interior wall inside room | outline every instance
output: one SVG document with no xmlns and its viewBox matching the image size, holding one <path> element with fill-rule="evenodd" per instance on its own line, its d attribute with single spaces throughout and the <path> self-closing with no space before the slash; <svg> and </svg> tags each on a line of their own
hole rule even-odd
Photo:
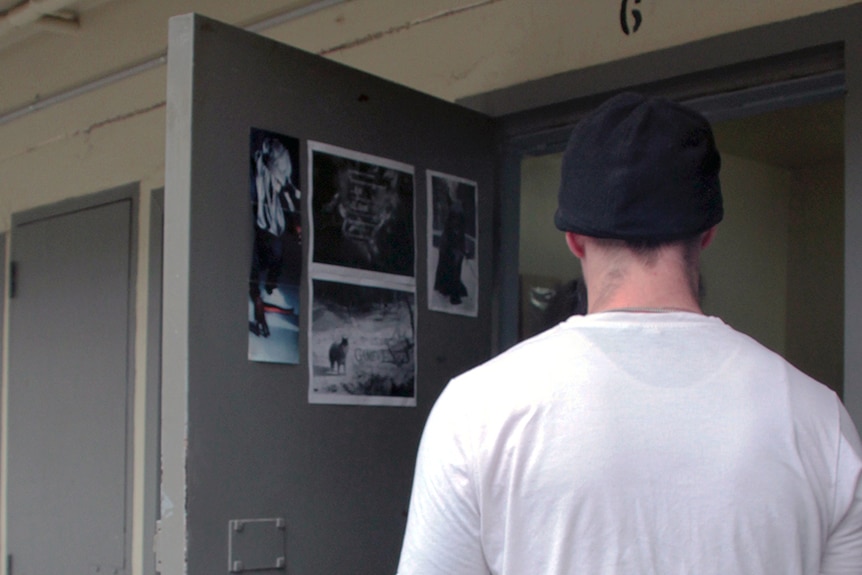
<svg viewBox="0 0 862 575">
<path fill-rule="evenodd" d="M 786 248 L 786 292 L 782 303 L 785 307 L 784 348 L 774 347 L 792 363 L 839 392 L 843 392 L 844 330 L 845 305 L 844 300 L 844 201 L 845 155 L 844 132 L 845 102 L 841 97 L 820 102 L 772 111 L 755 116 L 722 122 L 715 125 L 716 139 L 724 154 L 748 158 L 784 173 L 787 203 Z M 776 214 L 766 211 L 759 216 L 763 226 L 769 227 Z"/>
<path fill-rule="evenodd" d="M 725 214 L 713 244 L 703 253 L 702 272 L 705 291 L 703 306 L 705 312 L 722 318 L 726 323 L 751 336 L 778 353 L 785 353 L 788 243 L 787 233 L 791 176 L 789 170 L 723 153 L 721 177 Z"/>
<path fill-rule="evenodd" d="M 844 350 L 843 339 L 844 323 L 844 164 L 841 160 L 825 162 L 795 170 L 790 191 L 790 204 L 787 317 L 787 358 L 799 368 L 838 391 L 842 390 Z"/>
<path fill-rule="evenodd" d="M 553 218 L 557 203 L 557 194 L 562 157 L 561 153 L 523 158 L 521 165 L 521 183 L 519 235 L 522 239 L 519 244 L 519 263 L 518 339 L 525 339 L 555 325 L 573 313 L 579 301 L 577 287 L 573 282 L 582 276 L 579 260 L 569 250 L 563 235 L 553 224 Z"/>
<path fill-rule="evenodd" d="M 562 281 L 581 276 L 580 264 L 567 247 L 563 234 L 552 223 L 557 204 L 557 195 L 562 158 L 561 153 L 524 158 L 521 167 L 520 231 L 522 240 L 519 246 L 520 274 L 542 277 Z"/>
</svg>

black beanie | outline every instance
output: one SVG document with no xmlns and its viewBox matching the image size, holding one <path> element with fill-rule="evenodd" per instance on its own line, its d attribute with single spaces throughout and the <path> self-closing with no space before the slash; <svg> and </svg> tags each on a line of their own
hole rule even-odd
<svg viewBox="0 0 862 575">
<path fill-rule="evenodd" d="M 667 99 L 649 98 L 633 93 L 622 93 L 608 100 L 576 124 L 564 153 L 555 224 L 558 229 L 594 237 L 641 241 L 672 241 L 702 233 L 722 220 L 723 208 L 719 177 L 720 159 L 709 122 L 699 113 Z"/>
</svg>

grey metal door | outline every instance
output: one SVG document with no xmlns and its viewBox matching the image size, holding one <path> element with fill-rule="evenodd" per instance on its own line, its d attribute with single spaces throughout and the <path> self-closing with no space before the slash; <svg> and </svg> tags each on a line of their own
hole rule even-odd
<svg viewBox="0 0 862 575">
<path fill-rule="evenodd" d="M 10 294 L 8 430 L 8 548 L 13 575 L 46 575 L 126 572 L 128 548 L 128 454 L 130 383 L 130 317 L 132 200 L 127 198 L 70 212 L 13 223 L 12 250 L 14 292 Z"/>
</svg>

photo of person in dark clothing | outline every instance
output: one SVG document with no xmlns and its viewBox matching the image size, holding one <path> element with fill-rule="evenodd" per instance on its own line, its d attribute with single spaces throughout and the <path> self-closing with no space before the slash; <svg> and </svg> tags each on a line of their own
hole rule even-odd
<svg viewBox="0 0 862 575">
<path fill-rule="evenodd" d="M 461 280 L 461 271 L 466 249 L 466 225 L 463 205 L 456 195 L 457 184 L 449 181 L 449 192 L 446 196 L 447 202 L 447 214 L 439 245 L 439 256 L 435 276 L 434 289 L 443 295 L 448 297 L 451 304 L 456 305 L 462 303 L 462 298 L 468 295 L 467 288 Z"/>
<path fill-rule="evenodd" d="M 300 191 L 296 184 L 299 140 L 253 128 L 251 135 L 250 187 L 254 233 L 249 289 L 250 304 L 249 321 L 249 359 L 286 363 L 298 363 L 298 321 L 299 287 L 302 265 Z M 263 341 L 272 338 L 272 342 Z"/>
<path fill-rule="evenodd" d="M 462 315 L 477 316 L 478 267 L 476 259 L 477 233 L 476 213 L 476 187 L 475 183 L 451 176 L 430 172 L 428 178 L 430 219 L 429 244 L 429 308 Z"/>
</svg>

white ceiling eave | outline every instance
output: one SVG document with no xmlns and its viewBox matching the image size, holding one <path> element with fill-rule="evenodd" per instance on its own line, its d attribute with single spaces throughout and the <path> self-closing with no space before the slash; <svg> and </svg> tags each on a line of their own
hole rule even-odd
<svg viewBox="0 0 862 575">
<path fill-rule="evenodd" d="M 64 29 L 69 28 L 77 28 L 78 22 L 76 18 L 66 18 L 65 16 L 76 0 L 27 0 L 27 1 L 10 9 L 0 16 L 0 37 L 12 32 L 37 23 L 47 24 Z"/>
</svg>

